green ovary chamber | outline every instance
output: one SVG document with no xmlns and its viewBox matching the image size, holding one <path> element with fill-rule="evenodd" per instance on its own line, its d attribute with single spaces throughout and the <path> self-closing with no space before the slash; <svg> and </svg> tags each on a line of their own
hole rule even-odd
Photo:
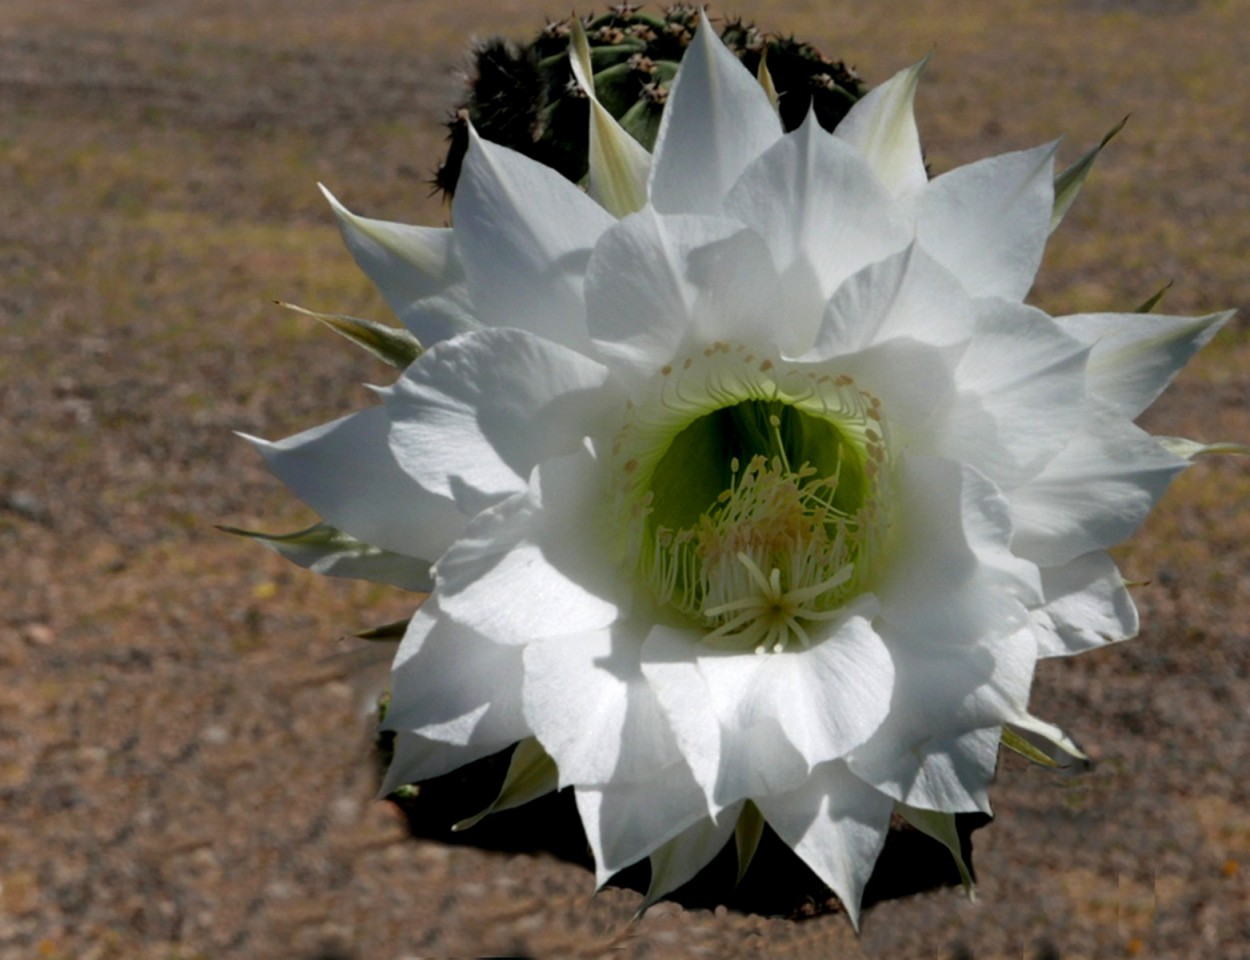
<svg viewBox="0 0 1250 960">
<path fill-rule="evenodd" d="M 820 639 L 823 623 L 841 618 L 844 605 L 867 588 L 888 529 L 889 446 L 878 400 L 848 377 L 784 369 L 723 344 L 698 365 L 688 360 L 680 375 L 664 367 L 659 398 L 633 410 L 616 443 L 616 456 L 623 478 L 619 504 L 630 535 L 630 557 L 657 601 L 698 625 L 709 645 L 765 653 L 808 647 Z"/>
</svg>

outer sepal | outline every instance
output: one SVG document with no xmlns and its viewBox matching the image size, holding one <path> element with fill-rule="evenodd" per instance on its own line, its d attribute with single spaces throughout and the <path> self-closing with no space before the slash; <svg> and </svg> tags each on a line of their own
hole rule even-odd
<svg viewBox="0 0 1250 960">
<path fill-rule="evenodd" d="M 618 219 L 641 209 L 647 202 L 651 157 L 645 148 L 626 131 L 600 102 L 596 94 L 594 74 L 588 41 L 580 20 L 572 19 L 572 36 L 569 53 L 573 74 L 590 101 L 589 160 L 590 195 Z"/>
<path fill-rule="evenodd" d="M 873 90 L 853 106 L 833 133 L 857 148 L 892 195 L 897 196 L 918 190 L 928 182 L 914 112 L 914 100 L 920 76 L 928 61 L 927 57 Z"/>
<path fill-rule="evenodd" d="M 1047 766 L 1088 770 L 1093 766 L 1092 761 L 1076 744 L 1067 733 L 1057 726 L 1028 714 L 1021 714 L 1003 728 L 1003 743 L 1028 758 Z M 1035 753 L 1040 753 L 1051 762 L 1047 763 L 1036 758 Z"/>
<path fill-rule="evenodd" d="M 457 832 L 471 828 L 488 815 L 517 807 L 557 790 L 558 771 L 555 763 L 534 737 L 530 737 L 518 743 L 512 756 L 505 779 L 495 800 L 480 812 L 453 825 L 452 830 Z"/>
<path fill-rule="evenodd" d="M 704 818 L 670 840 L 656 848 L 650 855 L 651 880 L 643 902 L 638 911 L 638 917 L 662 897 L 690 880 L 719 853 L 728 841 L 738 821 L 738 808 L 731 808 L 722 812 L 718 820 Z"/>
<path fill-rule="evenodd" d="M 1229 442 L 1219 442 L 1208 444 L 1180 437 L 1155 436 L 1154 439 L 1169 452 L 1186 460 L 1191 461 L 1200 456 L 1217 455 L 1238 455 L 1245 456 L 1250 455 L 1250 446 Z"/>
<path fill-rule="evenodd" d="M 971 871 L 962 854 L 962 847 L 956 826 L 955 814 L 918 808 L 899 803 L 895 808 L 897 813 L 913 827 L 946 846 L 954 860 L 966 893 L 970 900 L 976 900 L 975 882 Z"/>
<path fill-rule="evenodd" d="M 1054 769 L 1059 768 L 1059 764 L 1048 755 L 1011 728 L 1004 726 L 1001 737 L 1002 745 L 1022 756 L 1026 759 L 1038 765 Z"/>
<path fill-rule="evenodd" d="M 1054 201 L 1049 228 L 1049 232 L 1053 233 L 1072 205 L 1080 191 L 1099 154 L 1109 141 L 1120 132 L 1128 120 L 1127 115 L 1103 137 L 1100 143 L 1055 177 L 1054 184 Z"/>
<path fill-rule="evenodd" d="M 758 807 L 753 802 L 748 800 L 744 804 L 735 826 L 734 838 L 738 861 L 737 882 L 741 882 L 757 851 L 761 840 L 766 822 Z"/>
<path fill-rule="evenodd" d="M 331 329 L 397 369 L 404 370 L 423 352 L 423 347 L 417 338 L 406 330 L 377 322 L 345 315 L 320 313 L 284 301 L 275 301 L 282 307 L 316 319 Z"/>
<path fill-rule="evenodd" d="M 323 575 L 368 580 L 397 586 L 410 591 L 429 591 L 432 587 L 429 565 L 421 560 L 384 550 L 363 542 L 325 523 L 319 523 L 304 530 L 282 535 L 273 535 L 226 526 L 218 526 L 225 532 L 254 539 L 297 565 Z"/>
</svg>

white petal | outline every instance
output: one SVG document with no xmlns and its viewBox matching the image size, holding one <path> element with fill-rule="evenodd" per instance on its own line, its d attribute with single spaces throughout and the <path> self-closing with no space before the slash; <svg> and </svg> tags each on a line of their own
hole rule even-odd
<svg viewBox="0 0 1250 960">
<path fill-rule="evenodd" d="M 886 839 L 894 805 L 893 800 L 870 787 L 852 773 L 842 761 L 835 761 L 817 767 L 805 784 L 790 793 L 759 798 L 756 802 L 768 822 L 782 839 L 837 895 L 845 907 L 853 925 L 858 929 L 863 891 Z"/>
<path fill-rule="evenodd" d="M 815 345 L 801 358 L 805 361 L 830 359 L 896 338 L 906 338 L 922 343 L 945 346 L 963 343 L 972 335 L 975 323 L 973 302 L 955 277 L 920 247 L 913 245 L 897 253 L 863 268 L 847 279 L 837 290 L 829 301 Z"/>
<path fill-rule="evenodd" d="M 1235 311 L 1227 311 L 1198 318 L 1141 314 L 1086 314 L 1057 318 L 1057 322 L 1071 335 L 1092 347 L 1088 372 L 1090 389 L 1130 419 L 1134 419 L 1151 405 L 1195 353 L 1209 342 Z"/>
<path fill-rule="evenodd" d="M 1124 580 L 1114 562 L 1105 552 L 1096 551 L 1078 557 L 1065 565 L 1041 569 L 1044 605 L 1030 612 L 1038 644 L 1039 656 L 1050 657 L 1074 654 L 1135 636 L 1139 627 L 1137 612 Z"/>
<path fill-rule="evenodd" d="M 1031 150 L 1005 154 L 960 167 L 933 180 L 917 199 L 917 237 L 928 252 L 950 269 L 972 296 L 998 296 L 1020 303 L 1031 287 L 1040 264 L 1047 237 L 1053 201 L 1053 165 L 1056 145 L 1052 144 Z"/>
<path fill-rule="evenodd" d="M 621 217 L 641 209 L 646 203 L 652 156 L 618 122 L 598 100 L 595 90 L 589 45 L 580 20 L 573 17 L 570 61 L 574 75 L 580 87 L 590 100 L 589 159 L 589 192 L 612 216 Z"/>
<path fill-rule="evenodd" d="M 719 806 L 793 786 L 789 773 L 845 755 L 867 739 L 887 716 L 893 683 L 893 665 L 886 648 L 868 621 L 873 612 L 871 598 L 864 598 L 848 607 L 846 618 L 831 625 L 825 636 L 808 649 L 772 654 L 736 653 L 710 649 L 689 632 L 656 626 L 644 647 L 643 669 L 670 719 L 687 760 L 711 800 Z M 780 742 L 785 753 L 796 752 L 803 765 L 776 772 L 777 757 L 772 754 Z M 706 731 L 709 710 L 719 734 Z M 694 664 L 695 674 L 683 667 L 682 660 Z"/>
<path fill-rule="evenodd" d="M 640 651 L 648 624 L 626 622 L 601 631 L 567 635 L 531 643 L 525 647 L 524 713 L 539 740 L 558 765 L 561 787 L 573 784 L 584 787 L 640 781 L 651 778 L 656 770 L 682 760 L 670 727 L 640 669 Z"/>
<path fill-rule="evenodd" d="M 973 465 L 1003 489 L 1009 489 L 1038 473 L 1083 427 L 1088 414 L 1085 401 L 1085 369 L 1089 348 L 1064 333 L 1047 315 L 1034 308 L 997 299 L 976 300 L 977 327 L 956 371 L 959 394 L 931 447 L 943 457 Z"/>
<path fill-rule="evenodd" d="M 591 258 L 587 273 L 586 294 L 590 332 L 614 371 L 628 380 L 648 380 L 658 374 L 661 366 L 672 361 L 680 344 L 701 347 L 718 340 L 786 342 L 787 330 L 767 325 L 779 300 L 779 281 L 763 239 L 731 220 L 693 216 L 660 216 L 650 209 L 625 219 L 605 234 Z"/>
<path fill-rule="evenodd" d="M 421 356 L 387 393 L 386 407 L 391 420 L 390 443 L 395 459 L 427 489 L 455 501 L 470 515 L 526 488 L 531 470 L 540 460 L 579 449 L 581 438 L 595 426 L 606 404 L 623 403 L 603 388 L 607 373 L 603 366 L 570 349 L 518 330 L 487 330 L 440 344 Z"/>
<path fill-rule="evenodd" d="M 1027 702 L 1036 660 L 1036 646 L 1032 631 L 1027 627 L 1010 636 L 963 649 L 926 645 L 920 636 L 886 636 L 896 667 L 896 686 L 888 718 L 871 739 L 851 754 L 847 762 L 858 776 L 900 802 L 950 812 L 988 810 L 987 789 L 997 757 L 999 727 L 1027 716 Z"/>
<path fill-rule="evenodd" d="M 664 896 L 690 880 L 725 847 L 734 831 L 742 805 L 737 804 L 723 812 L 718 819 L 704 818 L 652 852 L 650 856 L 651 878 L 641 910 L 644 910 Z"/>
<path fill-rule="evenodd" d="M 816 276 L 821 304 L 851 273 L 906 248 L 911 238 L 911 228 L 860 154 L 843 140 L 825 133 L 811 112 L 799 131 L 778 141 L 748 167 L 725 201 L 726 211 L 764 236 L 780 272 L 786 273 L 797 260 L 807 264 Z"/>
<path fill-rule="evenodd" d="M 680 763 L 657 769 L 649 780 L 608 785 L 598 788 L 575 788 L 575 795 L 579 813 L 595 860 L 597 884 L 602 885 L 614 874 L 645 857 L 693 824 L 708 816 L 708 810 L 702 793 L 685 764 Z"/>
<path fill-rule="evenodd" d="M 988 789 L 994 775 L 998 758 L 1001 726 L 993 726 L 927 742 L 923 747 L 923 759 L 914 778 L 900 794 L 901 800 L 909 804 L 949 812 L 990 812 Z"/>
<path fill-rule="evenodd" d="M 376 285 L 400 321 L 427 347 L 439 341 L 481 326 L 473 316 L 465 286 L 464 271 L 456 255 L 452 230 L 417 226 L 360 217 L 348 210 L 322 184 L 321 189 L 336 215 L 344 241 L 357 263 Z"/>
<path fill-rule="evenodd" d="M 972 468 L 932 457 L 907 455 L 896 470 L 894 527 L 896 539 L 877 587 L 890 632 L 919 637 L 934 645 L 964 645 L 1012 633 L 1026 623 L 1025 605 L 1040 601 L 1040 577 L 1035 566 L 1014 556 L 1010 548 L 1012 529 L 1007 503 L 993 485 Z"/>
<path fill-rule="evenodd" d="M 784 734 L 776 718 L 763 720 L 744 730 L 725 730 L 712 702 L 707 682 L 696 659 L 708 651 L 697 633 L 659 625 L 654 628 L 644 644 L 642 670 L 667 715 L 679 747 L 707 799 L 708 811 L 716 813 L 743 797 L 764 795 L 793 789 L 806 778 L 810 768 Z"/>
<path fill-rule="evenodd" d="M 651 204 L 664 213 L 719 213 L 725 196 L 748 164 L 783 135 L 779 119 L 761 86 L 719 39 L 703 13 L 700 26 L 684 56 L 664 110 L 655 148 L 650 187 Z"/>
<path fill-rule="evenodd" d="M 480 750 L 482 756 L 502 749 L 532 734 L 521 712 L 521 650 L 496 644 L 443 616 L 436 594 L 426 601 L 414 617 L 396 655 L 391 678 L 391 703 L 382 729 L 412 733 L 426 739 Z"/>
<path fill-rule="evenodd" d="M 466 520 L 450 500 L 423 487 L 397 463 L 386 441 L 390 425 L 384 407 L 373 407 L 274 443 L 249 437 L 275 475 L 331 525 L 373 546 L 429 561 L 436 559 L 463 529 Z"/>
<path fill-rule="evenodd" d="M 851 144 L 867 161 L 879 180 L 894 197 L 917 191 L 928 183 L 914 115 L 914 99 L 921 73 L 928 59 L 898 73 L 888 81 L 875 88 L 854 104 L 835 131 L 835 135 Z"/>
<path fill-rule="evenodd" d="M 443 610 L 451 617 L 500 643 L 521 644 L 545 637 L 598 630 L 617 621 L 621 617 L 619 561 L 611 545 L 617 541 L 600 466 L 587 451 L 547 461 L 536 469 L 529 488 L 472 518 L 464 533 L 435 565 L 435 581 Z"/>
<path fill-rule="evenodd" d="M 520 328 L 577 349 L 586 345 L 585 310 L 581 292 L 587 259 L 598 237 L 615 219 L 558 172 L 511 150 L 484 140 L 471 131 L 471 141 L 453 204 L 455 235 L 468 279 L 476 316 L 488 326 Z"/>
<path fill-rule="evenodd" d="M 1172 481 L 1188 464 L 1118 414 L 1095 406 L 1091 411 L 1086 430 L 1075 437 L 1037 476 L 1007 493 L 1015 528 L 1013 551 L 1045 567 L 1057 567 L 1085 553 L 1108 548 L 1130 537 Z"/>
</svg>

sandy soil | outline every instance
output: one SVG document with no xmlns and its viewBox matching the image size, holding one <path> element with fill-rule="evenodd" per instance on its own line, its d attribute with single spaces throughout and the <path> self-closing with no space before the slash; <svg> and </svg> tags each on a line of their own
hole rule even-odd
<svg viewBox="0 0 1250 960">
<path fill-rule="evenodd" d="M 428 807 L 414 837 L 397 808 L 371 800 L 377 781 L 365 709 L 379 658 L 342 635 L 406 615 L 412 600 L 393 590 L 319 579 L 213 529 L 215 523 L 288 530 L 311 520 L 231 431 L 278 437 L 357 408 L 385 371 L 271 300 L 385 319 L 386 310 L 346 256 L 314 184 L 322 179 L 360 212 L 427 223 L 446 216 L 423 182 L 439 157 L 440 119 L 456 98 L 459 52 L 473 34 L 532 31 L 544 12 L 520 3 L 197 0 L 153 4 L 114 0 L 6 0 L 0 21 L 0 670 L 0 958 L 398 958 L 424 955 L 643 956 L 1250 957 L 1250 636 L 1250 468 L 1230 461 L 1195 466 L 1120 558 L 1138 590 L 1145 628 L 1134 643 L 1039 668 L 1034 708 L 1070 727 L 1098 761 L 1092 773 L 1062 778 L 1006 757 L 993 793 L 998 819 L 974 833 L 979 903 L 925 874 L 930 852 L 903 845 L 889 872 L 912 883 L 883 891 L 857 938 L 792 862 L 775 856 L 752 892 L 731 898 L 726 883 L 657 907 L 636 924 L 637 892 L 613 887 L 595 897 L 565 806 L 545 808 L 546 828 L 509 840 L 497 830 L 452 846 Z M 1244 12 L 1238 0 L 1075 0 L 1035 5 L 977 0 L 927 3 L 761 2 L 734 8 L 857 64 L 871 83 L 934 50 L 918 109 L 933 170 L 1067 134 L 1061 158 L 1069 161 L 1128 112 L 1133 116 L 1053 243 L 1034 300 L 1054 313 L 1130 308 L 1170 280 L 1165 308 L 1177 313 L 1250 306 L 1250 134 Z M 1151 430 L 1209 439 L 1250 439 L 1250 343 L 1244 321 L 1225 332 L 1148 417 Z"/>
</svg>

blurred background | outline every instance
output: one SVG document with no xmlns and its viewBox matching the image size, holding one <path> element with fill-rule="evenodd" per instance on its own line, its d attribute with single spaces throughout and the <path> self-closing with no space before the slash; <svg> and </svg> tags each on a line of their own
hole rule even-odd
<svg viewBox="0 0 1250 960">
<path fill-rule="evenodd" d="M 1145 629 L 1134 643 L 1039 667 L 1033 710 L 1066 725 L 1097 761 L 1092 773 L 1064 778 L 1005 756 L 992 796 L 999 818 L 975 834 L 979 903 L 950 887 L 883 901 L 866 912 L 862 937 L 814 901 L 781 916 L 665 902 L 631 925 L 639 894 L 614 887 L 593 898 L 591 873 L 541 850 L 499 851 L 412 838 L 394 806 L 374 800 L 366 652 L 346 634 L 410 614 L 413 599 L 389 588 L 321 579 L 213 528 L 216 523 L 284 532 L 314 522 L 232 430 L 276 439 L 359 408 L 388 369 L 273 300 L 384 320 L 390 314 L 343 249 L 318 180 L 360 214 L 439 225 L 449 212 L 427 183 L 443 151 L 443 121 L 460 98 L 469 41 L 498 33 L 524 40 L 567 6 L 479 0 L 6 0 L 0 7 L 0 795 L 0 958 L 397 958 L 432 954 L 570 956 L 796 955 L 989 957 L 1250 956 L 1250 468 L 1232 459 L 1188 471 L 1120 560 L 1137 591 Z M 710 8 L 807 41 L 856 67 L 870 86 L 932 52 L 917 103 L 922 137 L 932 171 L 1063 136 L 1062 167 L 1130 114 L 1052 243 L 1032 300 L 1053 313 L 1130 310 L 1171 281 L 1160 312 L 1199 313 L 1239 306 L 1243 313 L 1185 373 L 1145 421 L 1153 432 L 1250 442 L 1250 81 L 1244 0 L 753 1 Z"/>
</svg>

